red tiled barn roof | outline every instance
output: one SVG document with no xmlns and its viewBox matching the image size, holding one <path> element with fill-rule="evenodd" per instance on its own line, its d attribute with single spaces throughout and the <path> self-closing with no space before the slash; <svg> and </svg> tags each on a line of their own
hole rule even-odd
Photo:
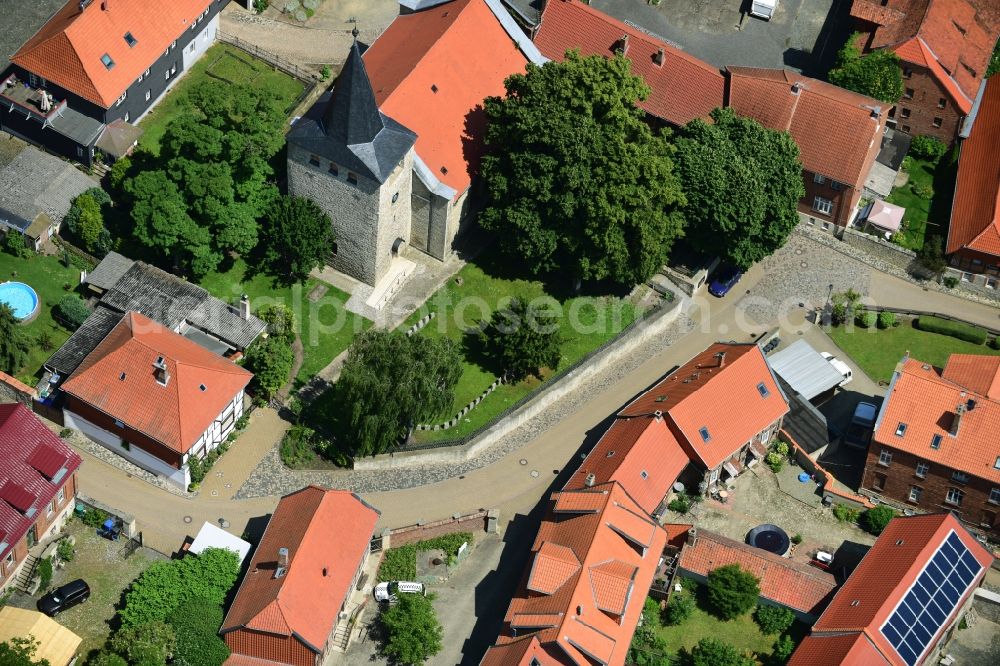
<svg viewBox="0 0 1000 666">
<path fill-rule="evenodd" d="M 599 55 L 613 57 L 623 35 L 628 35 L 628 47 L 625 56 L 631 60 L 633 74 L 641 77 L 651 89 L 649 97 L 638 105 L 649 114 L 677 125 L 682 125 L 696 118 L 704 118 L 714 109 L 724 104 L 724 79 L 718 69 L 665 42 L 633 28 L 577 0 L 552 0 L 546 4 L 534 42 L 545 57 L 561 62 L 567 50 L 577 49 L 584 55 Z M 662 63 L 657 61 L 662 50 Z"/>
<path fill-rule="evenodd" d="M 289 638 L 295 637 L 322 653 L 343 603 L 352 590 L 351 586 L 354 575 L 368 551 L 379 512 L 349 491 L 324 489 L 317 486 L 310 486 L 280 499 L 220 631 L 223 636 L 244 627 Z M 289 549 L 289 566 L 284 576 L 274 577 L 279 547 Z M 266 659 L 268 654 L 246 656 Z"/>
<path fill-rule="evenodd" d="M 209 6 L 212 0 L 175 0 L 157 3 L 154 11 L 147 0 L 109 0 L 106 10 L 100 0 L 93 1 L 80 12 L 78 0 L 68 0 L 67 4 L 61 9 L 11 57 L 12 62 L 104 108 L 110 108 L 127 89 Z M 107 53 L 115 64 L 109 70 L 100 59 Z M 131 48 L 125 39 L 125 33 L 131 33 L 137 42 Z"/>
<path fill-rule="evenodd" d="M 0 561 L 22 539 L 38 518 L 45 515 L 46 507 L 81 464 L 81 457 L 50 430 L 30 411 L 20 403 L 0 404 Z"/>
<path fill-rule="evenodd" d="M 787 666 L 831 666 L 836 664 L 842 666 L 887 666 L 893 664 L 880 653 L 865 633 L 855 633 L 823 635 L 825 636 L 812 635 L 806 636 L 796 649 Z"/>
<path fill-rule="evenodd" d="M 687 571 L 706 577 L 711 571 L 725 565 L 736 564 L 758 578 L 761 596 L 781 605 L 809 614 L 817 615 L 836 587 L 836 579 L 832 574 L 785 558 L 699 528 L 696 538 L 683 547 L 678 567 Z"/>
<path fill-rule="evenodd" d="M 1000 452 L 1000 400 L 977 391 L 984 388 L 996 396 L 998 362 L 992 357 L 953 355 L 943 371 L 914 359 L 905 359 L 897 371 L 879 416 L 872 445 L 910 452 L 924 460 L 1000 484 L 1000 470 L 993 466 Z M 958 404 L 966 406 L 971 398 L 975 403 L 974 408 L 965 412 L 961 418 L 957 436 L 951 436 L 949 431 Z M 935 434 L 941 437 L 938 449 L 930 448 Z M 900 423 L 907 424 L 902 436 L 895 435 Z"/>
<path fill-rule="evenodd" d="M 511 74 L 524 72 L 527 60 L 483 0 L 454 0 L 432 8 L 397 17 L 364 54 L 363 58 L 380 110 L 417 134 L 415 150 L 438 179 L 461 194 L 468 188 L 481 156 L 485 116 L 481 107 L 485 97 L 505 95 L 504 80 Z"/>
<path fill-rule="evenodd" d="M 874 99 L 787 70 L 737 67 L 728 67 L 729 85 L 728 104 L 737 114 L 752 118 L 771 129 L 789 132 L 799 147 L 804 169 L 859 189 L 863 186 L 880 148 L 884 117 L 890 107 Z M 879 109 L 878 117 L 872 117 L 873 109 Z"/>
<path fill-rule="evenodd" d="M 987 81 L 970 136 L 962 144 L 946 252 L 951 253 L 966 248 L 1000 257 L 1000 161 L 997 157 L 997 148 L 1000 144 L 1000 80 L 995 78 Z"/>
<path fill-rule="evenodd" d="M 62 390 L 179 453 L 186 453 L 209 427 L 227 405 L 248 384 L 253 374 L 137 312 L 127 313 L 62 386 Z M 165 386 L 157 382 L 152 368 L 159 357 L 163 359 L 170 377 Z"/>
</svg>

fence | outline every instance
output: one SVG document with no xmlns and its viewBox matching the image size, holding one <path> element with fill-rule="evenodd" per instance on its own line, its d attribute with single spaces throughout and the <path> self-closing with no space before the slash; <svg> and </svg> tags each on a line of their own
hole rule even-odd
<svg viewBox="0 0 1000 666">
<path fill-rule="evenodd" d="M 231 35 L 220 30 L 217 34 L 217 38 L 221 41 L 236 47 L 253 56 L 268 63 L 274 67 L 297 79 L 309 83 L 311 78 L 308 71 L 304 68 L 277 55 L 265 50 L 234 35 Z"/>
<path fill-rule="evenodd" d="M 832 502 L 848 504 L 854 508 L 873 508 L 874 504 L 861 495 L 841 490 L 836 487 L 837 480 L 831 473 L 814 460 L 810 456 L 786 430 L 782 429 L 779 434 L 790 444 L 790 454 L 801 468 L 813 475 L 822 484 L 824 499 L 829 498 Z"/>
<path fill-rule="evenodd" d="M 946 314 L 924 311 L 890 307 L 876 306 L 869 306 L 860 304 L 856 307 L 860 309 L 875 312 L 890 312 L 890 313 L 916 317 L 925 316 L 931 316 L 968 325 L 985 330 L 991 335 L 996 336 L 1000 336 L 1000 329 L 995 329 Z"/>
</svg>

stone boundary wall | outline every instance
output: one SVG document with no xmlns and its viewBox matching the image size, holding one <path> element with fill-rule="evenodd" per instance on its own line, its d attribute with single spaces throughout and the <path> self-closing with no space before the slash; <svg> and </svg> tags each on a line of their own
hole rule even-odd
<svg viewBox="0 0 1000 666">
<path fill-rule="evenodd" d="M 415 430 L 447 430 L 456 426 L 463 417 L 477 406 L 503 383 L 503 377 L 497 377 L 485 391 L 471 401 L 450 420 L 441 424 L 418 424 Z"/>
<path fill-rule="evenodd" d="M 938 291 L 979 303 L 994 306 L 1000 305 L 1000 294 L 984 288 L 979 288 L 963 283 L 954 288 L 948 288 L 932 279 L 914 277 L 910 270 L 920 274 L 921 268 L 916 264 L 914 252 L 852 229 L 844 229 L 842 240 L 830 234 L 801 223 L 796 227 L 795 232 L 876 269 L 930 290 Z M 948 274 L 960 275 L 951 269 L 947 269 Z"/>
<path fill-rule="evenodd" d="M 464 515 L 457 515 L 452 517 L 423 524 L 418 524 L 389 530 L 390 542 L 390 547 L 396 547 L 425 540 L 447 534 L 459 532 L 471 532 L 475 535 L 487 533 L 487 526 L 488 510 L 481 510 L 475 513 Z"/>
<path fill-rule="evenodd" d="M 77 492 L 74 500 L 78 503 L 83 504 L 89 509 L 99 509 L 112 516 L 119 518 L 122 522 L 124 536 L 131 538 L 137 534 L 135 517 L 131 515 L 111 506 L 95 500 L 84 494 Z"/>
<path fill-rule="evenodd" d="M 651 338 L 664 333 L 668 326 L 674 322 L 681 311 L 686 298 L 680 298 L 644 320 L 614 344 L 610 345 L 585 363 L 542 388 L 525 404 L 518 410 L 482 432 L 465 444 L 457 446 L 446 446 L 407 451 L 406 450 L 355 460 L 354 470 L 378 470 L 404 468 L 433 464 L 465 462 L 478 456 L 487 448 L 578 388 L 583 383 L 607 368 Z"/>
<path fill-rule="evenodd" d="M 35 389 L 21 382 L 12 376 L 0 371 L 0 402 L 19 402 L 30 410 L 32 409 L 32 401 L 37 395 Z"/>
<path fill-rule="evenodd" d="M 835 487 L 836 477 L 811 458 L 808 454 L 786 430 L 782 429 L 779 434 L 790 444 L 790 453 L 795 459 L 801 468 L 809 472 L 822 482 L 824 498 L 829 498 L 835 503 L 843 503 L 857 509 L 870 509 L 876 505 L 863 496 L 839 490 Z"/>
</svg>

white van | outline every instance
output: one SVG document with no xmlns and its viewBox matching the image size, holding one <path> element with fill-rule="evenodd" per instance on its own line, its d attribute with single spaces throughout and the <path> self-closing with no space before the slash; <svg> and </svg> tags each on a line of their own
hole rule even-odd
<svg viewBox="0 0 1000 666">
<path fill-rule="evenodd" d="M 767 20 L 771 19 L 777 9 L 778 4 L 778 0 L 752 0 L 751 4 L 750 15 Z"/>
<path fill-rule="evenodd" d="M 827 352 L 821 352 L 822 357 L 828 361 L 834 369 L 836 369 L 843 377 L 843 379 L 838 386 L 842 387 L 849 383 L 853 377 L 852 369 L 844 362 Z"/>
<path fill-rule="evenodd" d="M 424 584 L 418 582 L 404 581 L 391 581 L 377 584 L 373 589 L 373 596 L 376 601 L 392 603 L 397 602 L 397 593 L 408 593 L 426 595 Z"/>
</svg>

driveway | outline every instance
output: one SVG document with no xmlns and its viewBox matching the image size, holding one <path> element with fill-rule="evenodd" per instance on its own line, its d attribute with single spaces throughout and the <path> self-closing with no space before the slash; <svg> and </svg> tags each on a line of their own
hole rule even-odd
<svg viewBox="0 0 1000 666">
<path fill-rule="evenodd" d="M 850 0 L 780 0 L 775 16 L 769 22 L 746 15 L 750 0 L 668 0 L 657 6 L 650 5 L 644 0 L 592 0 L 591 5 L 614 17 L 662 37 L 707 62 L 720 67 L 731 65 L 773 68 L 786 67 L 813 76 L 825 73 L 849 33 L 849 16 Z"/>
</svg>

